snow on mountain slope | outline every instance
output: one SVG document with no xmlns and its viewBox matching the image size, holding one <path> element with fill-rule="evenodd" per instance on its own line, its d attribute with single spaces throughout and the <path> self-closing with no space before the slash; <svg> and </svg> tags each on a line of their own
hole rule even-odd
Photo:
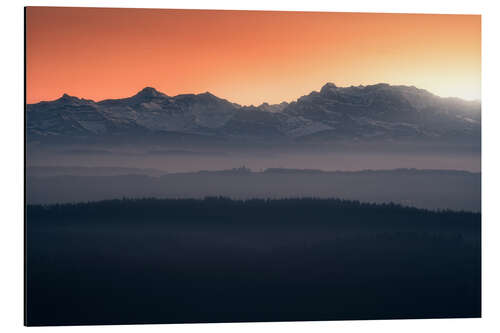
<svg viewBox="0 0 500 333">
<path fill-rule="evenodd" d="M 171 97 L 148 86 L 135 95 L 127 98 L 96 102 L 66 95 L 54 101 L 27 105 L 27 140 L 41 140 L 45 137 L 104 137 L 108 135 L 135 135 L 172 132 L 224 138 L 243 138 L 247 140 L 293 140 L 313 136 L 331 140 L 359 138 L 428 139 L 450 138 L 476 141 L 480 138 L 481 106 L 480 102 L 469 102 L 454 98 L 440 98 L 420 88 L 382 84 L 364 86 L 338 87 L 332 83 L 327 83 L 317 92 L 312 92 L 294 102 L 271 105 L 265 103 L 259 106 L 242 106 L 217 97 L 208 92 L 200 94 L 185 94 Z"/>
</svg>

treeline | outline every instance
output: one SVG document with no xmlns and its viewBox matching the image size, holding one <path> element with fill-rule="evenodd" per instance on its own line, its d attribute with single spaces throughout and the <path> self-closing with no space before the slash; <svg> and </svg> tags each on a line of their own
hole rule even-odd
<svg viewBox="0 0 500 333">
<path fill-rule="evenodd" d="M 381 204 L 364 203 L 357 201 L 337 199 L 299 198 L 277 199 L 261 199 L 235 200 L 223 197 L 208 197 L 203 199 L 158 199 L 154 198 L 109 200 L 93 202 L 44 205 L 27 205 L 27 214 L 28 222 L 42 220 L 54 222 L 63 221 L 67 222 L 83 220 L 87 223 L 102 221 L 139 222 L 147 221 L 178 222 L 187 221 L 205 223 L 222 223 L 226 222 L 237 223 L 270 224 L 310 224 L 314 223 L 342 225 L 347 224 L 378 225 L 382 224 L 386 225 L 397 224 L 445 226 L 451 223 L 455 226 L 480 228 L 481 213 L 445 211 L 433 211 L 401 206 L 393 203 Z"/>
</svg>

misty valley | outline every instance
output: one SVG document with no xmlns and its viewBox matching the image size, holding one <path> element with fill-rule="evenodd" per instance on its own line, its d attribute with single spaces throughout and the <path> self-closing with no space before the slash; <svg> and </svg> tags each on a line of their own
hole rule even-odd
<svg viewBox="0 0 500 333">
<path fill-rule="evenodd" d="M 267 198 L 299 198 L 304 197 L 327 198 L 339 198 L 378 203 L 397 203 L 402 205 L 430 209 L 447 209 L 471 211 L 481 211 L 481 173 L 450 170 L 426 170 L 404 169 L 374 171 L 370 170 L 351 172 L 329 172 L 317 170 L 272 168 L 256 172 L 244 167 L 226 170 L 162 174 L 157 170 L 152 169 L 148 170 L 125 168 L 77 168 L 65 167 L 53 168 L 49 167 L 39 168 L 28 168 L 27 187 L 27 203 L 45 204 L 56 203 L 81 202 L 122 198 L 202 198 L 208 196 L 222 196 L 238 199 Z"/>
</svg>

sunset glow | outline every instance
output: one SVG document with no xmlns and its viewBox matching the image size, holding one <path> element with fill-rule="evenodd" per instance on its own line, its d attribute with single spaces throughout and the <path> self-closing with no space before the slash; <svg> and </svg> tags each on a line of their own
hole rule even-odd
<svg viewBox="0 0 500 333">
<path fill-rule="evenodd" d="M 134 94 L 145 86 L 151 86 L 169 95 L 209 91 L 218 96 L 240 104 L 276 103 L 293 100 L 330 82 L 340 86 L 375 84 L 380 82 L 418 86 L 441 96 L 453 96 L 469 99 L 481 99 L 481 17 L 477 15 L 380 14 L 240 11 L 177 10 L 29 7 L 26 14 L 27 103 L 57 99 L 64 93 L 95 100 L 126 97 Z"/>
</svg>

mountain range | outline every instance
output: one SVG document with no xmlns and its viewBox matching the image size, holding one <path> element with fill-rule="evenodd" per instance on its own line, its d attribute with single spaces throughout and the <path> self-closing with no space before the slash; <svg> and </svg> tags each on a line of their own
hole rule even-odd
<svg viewBox="0 0 500 333">
<path fill-rule="evenodd" d="M 187 94 L 169 96 L 150 87 L 146 87 L 132 97 L 97 101 L 65 95 L 56 100 L 27 105 L 26 120 L 27 142 L 98 142 L 115 139 L 131 141 L 147 138 L 159 141 L 179 140 L 226 141 L 261 144 L 273 142 L 294 143 L 318 143 L 384 140 L 395 141 L 420 141 L 480 144 L 481 128 L 481 103 L 477 101 L 467 101 L 456 98 L 442 98 L 422 89 L 411 86 L 397 86 L 386 84 L 379 84 L 363 86 L 339 87 L 332 83 L 327 83 L 319 91 L 315 91 L 292 102 L 272 105 L 265 103 L 258 106 L 243 106 L 218 97 L 208 92 L 199 94 Z"/>
</svg>

